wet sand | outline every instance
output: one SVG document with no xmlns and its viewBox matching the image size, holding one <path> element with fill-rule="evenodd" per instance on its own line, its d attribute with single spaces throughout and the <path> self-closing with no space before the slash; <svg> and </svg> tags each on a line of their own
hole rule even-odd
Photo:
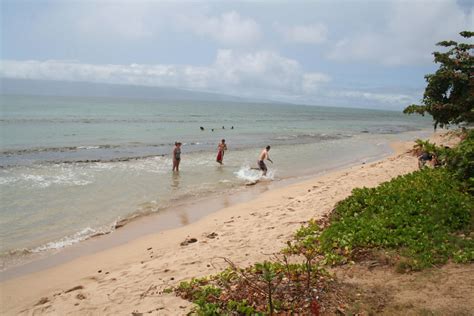
<svg viewBox="0 0 474 316">
<path fill-rule="evenodd" d="M 143 236 L 126 243 L 83 255 L 61 264 L 14 278 L 1 283 L 1 312 L 6 315 L 29 314 L 91 314 L 95 315 L 145 313 L 168 315 L 184 315 L 190 310 L 191 304 L 171 294 L 164 294 L 163 290 L 184 280 L 215 273 L 226 267 L 223 258 L 227 258 L 239 265 L 247 265 L 267 258 L 280 250 L 298 227 L 310 218 L 317 218 L 330 212 L 338 201 L 348 196 L 354 187 L 372 187 L 399 175 L 417 170 L 417 159 L 407 152 L 414 144 L 405 142 L 392 144 L 396 154 L 379 161 L 357 165 L 283 187 L 273 188 L 246 202 L 232 204 L 185 226 Z M 192 238 L 197 240 L 191 243 L 181 243 Z"/>
</svg>

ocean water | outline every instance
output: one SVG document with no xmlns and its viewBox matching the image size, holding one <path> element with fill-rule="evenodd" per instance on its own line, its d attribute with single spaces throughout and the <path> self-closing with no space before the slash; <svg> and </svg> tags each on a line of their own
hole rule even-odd
<svg viewBox="0 0 474 316">
<path fill-rule="evenodd" d="M 112 231 L 119 220 L 154 213 L 185 200 L 204 197 L 213 194 L 228 194 L 247 189 L 246 183 L 256 181 L 273 181 L 315 174 L 336 167 L 372 159 L 388 154 L 390 141 L 426 136 L 431 130 L 431 121 L 427 118 L 404 115 L 397 112 L 280 104 L 217 102 L 187 102 L 127 99 L 65 97 L 1 96 L 0 204 L 0 256 L 5 263 L 8 258 L 65 247 L 99 233 Z M 272 145 L 270 155 L 275 164 L 268 164 L 269 170 L 267 177 L 262 177 L 260 171 L 254 170 L 259 152 L 267 145 Z M 179 173 L 173 173 L 170 154 L 177 139 L 182 142 L 182 160 Z M 225 154 L 223 167 L 215 162 L 217 143 L 225 138 L 229 149 Z"/>
</svg>

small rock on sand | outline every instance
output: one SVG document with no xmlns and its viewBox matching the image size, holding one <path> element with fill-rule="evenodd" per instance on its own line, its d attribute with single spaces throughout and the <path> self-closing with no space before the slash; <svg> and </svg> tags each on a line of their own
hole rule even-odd
<svg viewBox="0 0 474 316">
<path fill-rule="evenodd" d="M 197 242 L 197 239 L 195 238 L 187 238 L 187 239 L 179 244 L 182 246 L 187 246 L 188 244 Z"/>
</svg>

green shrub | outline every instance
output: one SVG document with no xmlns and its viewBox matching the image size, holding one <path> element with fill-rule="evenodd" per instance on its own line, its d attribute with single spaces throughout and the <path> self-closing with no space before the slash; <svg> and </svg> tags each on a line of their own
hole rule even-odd
<svg viewBox="0 0 474 316">
<path fill-rule="evenodd" d="M 426 141 L 419 139 L 417 139 L 413 148 L 414 152 L 414 154 L 418 156 L 424 152 L 432 154 L 439 155 L 440 153 L 441 147 L 439 147 L 434 144 L 429 142 L 428 140 Z"/>
<path fill-rule="evenodd" d="M 474 261 L 474 241 L 461 233 L 469 234 L 472 229 L 474 202 L 472 196 L 462 192 L 461 182 L 446 169 L 425 169 L 407 175 L 396 178 L 375 188 L 354 189 L 352 195 L 337 205 L 331 225 L 322 232 L 319 238 L 320 251 L 328 256 L 351 254 L 354 249 L 367 248 L 399 249 L 401 255 L 409 259 L 408 263 L 412 269 L 418 269 L 445 262 L 450 258 L 460 262 Z"/>
<path fill-rule="evenodd" d="M 310 275 L 308 275 L 308 267 L 304 264 L 289 263 L 287 259 L 282 261 L 264 261 L 245 268 L 239 268 L 231 263 L 229 268 L 218 274 L 199 279 L 193 279 L 188 282 L 183 282 L 175 289 L 175 293 L 184 299 L 191 301 L 196 305 L 190 315 L 251 315 L 255 316 L 272 315 L 308 315 L 312 312 L 316 313 L 324 303 L 320 301 L 330 286 L 332 279 L 326 271 L 317 265 L 312 267 Z M 309 292 L 307 284 L 311 287 Z"/>
<path fill-rule="evenodd" d="M 458 177 L 462 181 L 466 182 L 468 188 L 473 194 L 474 184 L 474 130 L 470 130 L 466 132 L 465 139 L 461 141 L 459 145 L 452 149 L 447 149 L 444 151 L 446 167 Z"/>
<path fill-rule="evenodd" d="M 474 129 L 469 130 L 465 130 L 455 133 L 463 139 L 457 146 L 453 148 L 437 146 L 429 141 L 417 140 L 414 149 L 414 153 L 418 155 L 425 152 L 435 155 L 441 165 L 446 167 L 451 172 L 460 180 L 463 182 L 465 188 L 472 193 L 474 193 Z"/>
<path fill-rule="evenodd" d="M 248 304 L 247 300 L 239 301 L 230 300 L 227 304 L 227 310 L 230 311 L 237 312 L 239 316 L 240 315 L 244 315 L 248 316 L 252 315 L 253 316 L 258 316 L 263 315 L 263 313 L 257 312 L 252 306 L 248 305 Z"/>
</svg>

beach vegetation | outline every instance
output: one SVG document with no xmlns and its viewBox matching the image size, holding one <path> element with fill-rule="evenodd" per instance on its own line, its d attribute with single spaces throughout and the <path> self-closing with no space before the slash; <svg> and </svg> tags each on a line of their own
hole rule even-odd
<svg viewBox="0 0 474 316">
<path fill-rule="evenodd" d="M 446 166 L 456 177 L 465 183 L 468 189 L 472 193 L 474 193 L 474 130 L 471 129 L 465 133 L 464 138 L 459 145 L 453 148 L 444 148 L 444 158 Z"/>
<path fill-rule="evenodd" d="M 313 273 L 314 265 L 314 261 L 319 254 L 319 239 L 321 231 L 318 223 L 314 220 L 310 220 L 308 224 L 302 227 L 296 232 L 294 240 L 287 242 L 287 247 L 282 250 L 283 254 L 302 256 L 304 259 L 303 267 L 306 274 L 306 290 L 310 296 L 311 294 L 311 280 Z"/>
<path fill-rule="evenodd" d="M 454 148 L 439 146 L 429 142 L 430 141 L 417 140 L 414 149 L 414 153 L 418 155 L 423 152 L 426 152 L 435 155 L 438 162 L 439 166 L 444 167 L 449 170 L 452 174 L 462 182 L 468 191 L 474 194 L 474 129 L 460 131 L 458 136 L 463 140 Z"/>
<path fill-rule="evenodd" d="M 183 298 L 190 300 L 198 306 L 196 310 L 197 315 L 221 315 L 222 310 L 217 303 L 219 301 L 219 297 L 222 291 L 219 287 L 216 287 L 211 284 L 209 278 L 193 278 L 190 282 L 185 281 L 181 282 L 177 288 L 177 292 L 179 292 Z"/>
<path fill-rule="evenodd" d="M 318 314 L 320 309 L 320 299 L 324 294 L 333 281 L 329 274 L 319 267 L 312 267 L 309 282 L 311 290 L 308 294 L 307 265 L 297 263 L 289 263 L 286 256 L 282 260 L 266 261 L 255 264 L 246 268 L 239 268 L 226 259 L 230 266 L 225 272 L 204 279 L 194 279 L 188 282 L 182 282 L 176 289 L 177 295 L 194 302 L 196 306 L 193 314 L 200 315 L 224 315 L 228 314 L 245 315 L 278 315 L 291 313 L 308 314 Z M 229 274 L 233 276 L 228 278 Z M 233 271 L 232 275 L 229 271 Z"/>
<path fill-rule="evenodd" d="M 426 75 L 427 86 L 423 96 L 422 105 L 413 104 L 405 108 L 404 113 L 409 114 L 417 113 L 423 115 L 427 113 L 433 117 L 435 130 L 438 126 L 443 127 L 448 125 L 474 122 L 474 76 L 472 70 L 474 66 L 474 45 L 471 43 L 459 43 L 451 40 L 437 43 L 438 46 L 448 48 L 447 52 L 434 52 L 434 62 L 439 64 L 439 69 L 433 74 Z M 464 31 L 459 34 L 464 38 L 469 39 L 474 36 L 474 32 Z"/>
<path fill-rule="evenodd" d="M 352 195 L 339 203 L 332 214 L 333 218 L 329 226 L 317 234 L 318 246 L 321 253 L 335 259 L 333 263 L 343 263 L 353 259 L 366 250 L 395 250 L 391 256 L 403 266 L 403 270 L 418 270 L 447 262 L 450 258 L 456 262 L 474 262 L 474 242 L 472 234 L 474 223 L 474 198 L 465 191 L 462 182 L 446 169 L 433 169 L 427 168 L 407 175 L 398 177 L 375 188 L 358 188 L 353 190 Z"/>
<path fill-rule="evenodd" d="M 168 288 L 163 289 L 163 293 L 168 294 L 172 293 L 174 290 L 172 287 L 168 287 Z"/>
</svg>

